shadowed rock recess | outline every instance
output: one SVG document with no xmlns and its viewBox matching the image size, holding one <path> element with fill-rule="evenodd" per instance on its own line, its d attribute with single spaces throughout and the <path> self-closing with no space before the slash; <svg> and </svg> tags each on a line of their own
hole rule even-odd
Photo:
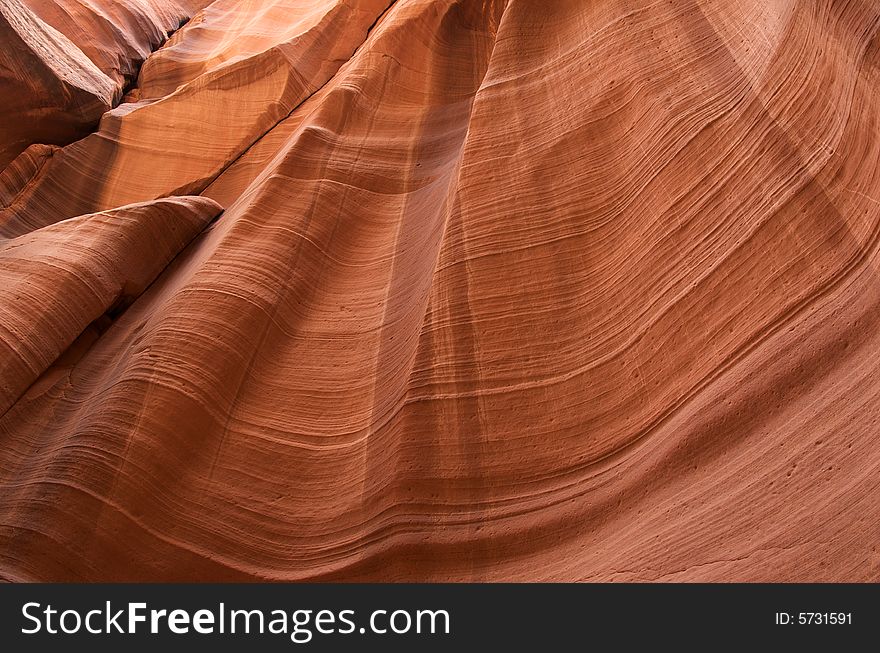
<svg viewBox="0 0 880 653">
<path fill-rule="evenodd" d="M 675 0 L 0 0 L 0 580 L 878 581 L 880 570 L 880 6 L 875 0 Z"/>
</svg>

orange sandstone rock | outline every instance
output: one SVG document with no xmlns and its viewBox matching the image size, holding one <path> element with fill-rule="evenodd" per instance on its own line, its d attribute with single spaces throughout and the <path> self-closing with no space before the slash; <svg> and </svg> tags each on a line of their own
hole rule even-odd
<svg viewBox="0 0 880 653">
<path fill-rule="evenodd" d="M 0 367 L 7 407 L 0 417 L 0 577 L 15 580 L 435 580 L 865 581 L 878 580 L 880 429 L 880 6 L 872 2 L 726 2 L 442 0 L 262 2 L 219 0 L 207 6 L 144 63 L 133 100 L 105 113 L 95 133 L 64 148 L 34 144 L 0 173 L 0 256 L 14 257 L 18 281 L 0 296 L 5 333 Z M 67 262 L 51 274 L 31 269 L 50 255 Z M 211 199 L 157 199 L 185 192 Z"/>
<path fill-rule="evenodd" d="M 0 243 L 0 325 L 0 413 L 5 412 L 80 336 L 103 316 L 110 318 L 121 312 L 140 295 L 164 268 L 221 210 L 215 201 L 199 197 L 181 197 L 122 207 L 102 213 L 76 217 Z"/>
<path fill-rule="evenodd" d="M 42 21 L 18 0 L 1 0 L 0 5 L 0 114 L 0 170 L 32 142 L 65 143 L 87 132 L 112 105 L 118 90 L 112 81 L 61 33 Z"/>
</svg>

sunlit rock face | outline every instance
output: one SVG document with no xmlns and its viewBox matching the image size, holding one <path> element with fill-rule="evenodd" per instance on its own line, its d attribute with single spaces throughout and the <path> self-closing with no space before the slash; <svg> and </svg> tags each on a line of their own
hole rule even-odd
<svg viewBox="0 0 880 653">
<path fill-rule="evenodd" d="M 11 580 L 313 580 L 870 581 L 880 577 L 880 4 L 872 1 L 410 0 L 0 0 L 0 96 L 0 200 L 0 578 Z"/>
</svg>

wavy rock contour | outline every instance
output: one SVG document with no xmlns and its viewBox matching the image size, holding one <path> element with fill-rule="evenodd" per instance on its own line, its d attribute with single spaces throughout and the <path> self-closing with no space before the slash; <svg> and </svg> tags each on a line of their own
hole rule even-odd
<svg viewBox="0 0 880 653">
<path fill-rule="evenodd" d="M 880 574 L 880 256 L 880 6 L 873 2 L 722 1 L 330 0 L 219 0 L 185 8 L 192 19 L 147 58 L 121 105 L 104 112 L 94 132 L 71 144 L 36 141 L 0 172 L 0 256 L 15 262 L 16 283 L 0 294 L 6 347 L 0 351 L 5 408 L 0 426 L 0 577 L 21 580 L 436 580 L 870 581 Z M 136 23 L 124 23 L 125 40 L 155 43 Z"/>
</svg>

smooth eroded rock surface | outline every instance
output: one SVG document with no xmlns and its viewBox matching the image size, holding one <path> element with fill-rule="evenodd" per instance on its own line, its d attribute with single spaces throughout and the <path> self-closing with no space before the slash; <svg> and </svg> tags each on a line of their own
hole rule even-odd
<svg viewBox="0 0 880 653">
<path fill-rule="evenodd" d="M 30 144 L 35 142 L 64 143 L 84 134 L 112 106 L 118 91 L 114 83 L 79 50 L 69 39 L 39 18 L 18 0 L 0 0 L 0 110 L 0 168 L 4 167 Z"/>
<path fill-rule="evenodd" d="M 104 113 L 94 133 L 72 144 L 36 142 L 0 172 L 0 274 L 14 278 L 0 293 L 0 380 L 0 577 L 13 580 L 385 580 L 868 581 L 880 579 L 880 10 L 875 2 L 524 0 L 283 1 L 220 0 L 187 7 L 193 18 L 147 59 L 123 104 Z M 151 38 L 129 21 L 120 28 L 133 42 Z"/>
<path fill-rule="evenodd" d="M 109 313 L 120 312 L 143 292 L 164 268 L 221 210 L 215 201 L 200 197 L 183 197 L 160 200 L 66 220 L 0 244 L 0 381 L 0 413 L 5 412 L 26 389 L 87 329 Z"/>
</svg>

